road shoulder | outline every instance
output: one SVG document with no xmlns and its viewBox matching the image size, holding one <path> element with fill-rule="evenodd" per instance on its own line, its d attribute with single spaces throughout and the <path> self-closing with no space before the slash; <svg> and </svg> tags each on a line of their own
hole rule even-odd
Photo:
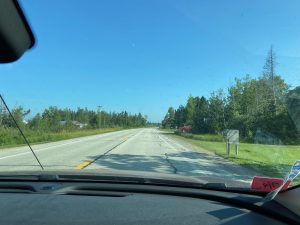
<svg viewBox="0 0 300 225">
<path fill-rule="evenodd" d="M 170 140 L 171 140 L 178 143 L 187 149 L 198 153 L 202 153 L 210 156 L 211 157 L 215 158 L 218 160 L 222 160 L 225 164 L 230 165 L 231 165 L 236 168 L 237 167 L 239 168 L 239 172 L 242 174 L 249 174 L 249 177 L 258 176 L 264 176 L 264 175 L 261 171 L 257 171 L 251 168 L 246 167 L 235 162 L 229 160 L 221 156 L 214 153 L 213 151 L 207 150 L 201 147 L 189 142 L 190 139 L 185 138 L 180 136 L 164 132 L 162 134 Z"/>
</svg>

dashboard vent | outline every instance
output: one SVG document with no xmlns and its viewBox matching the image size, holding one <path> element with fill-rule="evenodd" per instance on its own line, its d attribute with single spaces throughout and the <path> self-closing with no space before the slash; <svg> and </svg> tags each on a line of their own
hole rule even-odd
<svg viewBox="0 0 300 225">
<path fill-rule="evenodd" d="M 0 193 L 29 193 L 36 192 L 36 191 L 32 186 L 28 185 L 24 185 L 10 184 L 0 184 Z"/>
</svg>

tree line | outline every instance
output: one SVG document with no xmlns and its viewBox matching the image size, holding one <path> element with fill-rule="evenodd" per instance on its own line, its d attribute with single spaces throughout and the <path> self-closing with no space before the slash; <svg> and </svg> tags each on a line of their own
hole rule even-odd
<svg viewBox="0 0 300 225">
<path fill-rule="evenodd" d="M 236 78 L 234 85 L 228 88 L 226 93 L 222 90 L 215 91 L 207 98 L 203 96 L 189 96 L 185 105 L 181 105 L 176 109 L 170 106 L 162 122 L 162 126 L 166 128 L 174 128 L 186 125 L 192 125 L 192 133 L 205 134 L 221 134 L 224 129 L 238 129 L 241 137 L 244 141 L 249 142 L 276 144 L 299 144 L 300 140 L 299 136 L 300 126 L 299 115 L 300 117 L 300 88 L 291 89 L 281 76 L 275 73 L 276 57 L 272 46 L 268 53 L 262 74 L 259 78 L 252 78 L 249 74 L 242 78 Z"/>
<path fill-rule="evenodd" d="M 65 130 L 84 129 L 109 128 L 116 127 L 122 127 L 126 128 L 133 127 L 142 127 L 147 125 L 147 117 L 142 115 L 141 113 L 135 114 L 131 114 L 126 111 L 123 111 L 119 113 L 115 112 L 109 112 L 97 110 L 90 110 L 86 108 L 78 108 L 74 110 L 67 108 L 63 109 L 53 106 L 46 109 L 42 112 L 35 115 L 29 119 L 25 120 L 25 118 L 28 118 L 28 114 L 30 114 L 30 110 L 25 110 L 23 107 L 19 106 L 11 110 L 12 114 L 17 122 L 21 127 L 21 128 L 34 130 L 45 131 L 57 132 Z M 0 128 L 9 128 L 16 127 L 12 119 L 9 115 L 7 110 L 0 103 Z"/>
</svg>

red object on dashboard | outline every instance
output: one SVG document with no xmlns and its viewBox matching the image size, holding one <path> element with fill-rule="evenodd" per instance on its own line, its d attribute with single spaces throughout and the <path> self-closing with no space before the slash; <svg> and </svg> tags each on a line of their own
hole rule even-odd
<svg viewBox="0 0 300 225">
<path fill-rule="evenodd" d="M 271 192 L 275 190 L 282 185 L 283 179 L 278 178 L 274 178 L 264 177 L 254 176 L 251 185 L 251 189 L 254 190 L 262 191 L 267 192 Z M 286 190 L 291 182 L 290 180 L 286 182 L 286 184 L 282 187 L 281 191 Z"/>
</svg>

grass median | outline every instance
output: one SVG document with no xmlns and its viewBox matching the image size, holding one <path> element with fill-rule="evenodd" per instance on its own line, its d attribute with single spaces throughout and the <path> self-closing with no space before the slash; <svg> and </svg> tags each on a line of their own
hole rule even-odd
<svg viewBox="0 0 300 225">
<path fill-rule="evenodd" d="M 235 151 L 234 147 L 232 147 L 230 155 L 226 155 L 226 145 L 224 141 L 208 141 L 204 138 L 211 139 L 217 139 L 221 138 L 217 136 L 213 137 L 212 135 L 204 136 L 206 135 L 190 135 L 180 136 L 175 134 L 168 133 L 177 138 L 183 139 L 188 142 L 203 149 L 213 152 L 217 155 L 241 165 L 248 168 L 252 169 L 260 174 L 273 177 L 278 177 L 282 178 L 290 171 L 291 167 L 295 162 L 296 160 L 300 160 L 300 146 L 292 145 L 269 145 L 259 144 L 239 143 L 239 154 L 235 156 Z M 300 184 L 300 179 L 297 177 L 296 183 Z"/>
</svg>

